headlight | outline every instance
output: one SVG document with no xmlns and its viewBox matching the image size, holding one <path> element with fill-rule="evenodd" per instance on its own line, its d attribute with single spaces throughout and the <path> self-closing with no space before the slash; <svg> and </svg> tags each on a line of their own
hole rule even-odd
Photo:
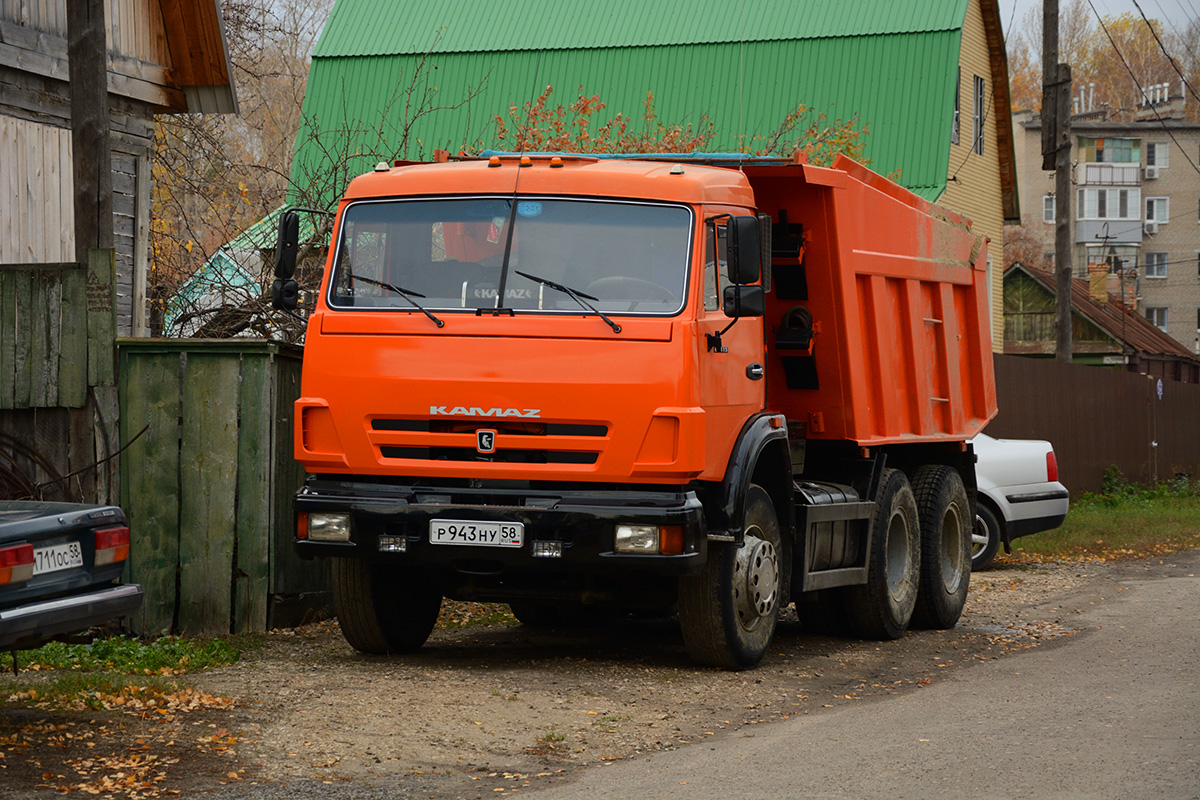
<svg viewBox="0 0 1200 800">
<path fill-rule="evenodd" d="M 615 551 L 619 553 L 636 554 L 657 554 L 659 550 L 659 527 L 652 525 L 618 525 L 616 529 L 615 542 Z"/>
<path fill-rule="evenodd" d="M 309 512 L 308 517 L 308 539 L 318 541 L 349 542 L 351 529 L 351 518 L 349 514 L 341 513 L 317 513 Z"/>
</svg>

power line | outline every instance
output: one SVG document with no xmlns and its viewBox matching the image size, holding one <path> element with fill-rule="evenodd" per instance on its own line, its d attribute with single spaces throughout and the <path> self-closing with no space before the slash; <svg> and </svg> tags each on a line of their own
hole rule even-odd
<svg viewBox="0 0 1200 800">
<path fill-rule="evenodd" d="M 1146 93 L 1123 54 L 1117 46 L 1103 19 L 1096 10 L 1093 0 L 1087 1 L 1096 16 L 1101 28 L 1105 33 L 1116 54 L 1141 93 L 1142 97 L 1146 97 Z M 1200 168 L 1193 162 L 1183 146 L 1178 140 L 1175 135 L 1167 125 L 1165 120 L 1154 107 L 1150 106 L 1156 118 L 1180 150 L 1185 159 L 1197 174 L 1200 175 Z"/>
</svg>

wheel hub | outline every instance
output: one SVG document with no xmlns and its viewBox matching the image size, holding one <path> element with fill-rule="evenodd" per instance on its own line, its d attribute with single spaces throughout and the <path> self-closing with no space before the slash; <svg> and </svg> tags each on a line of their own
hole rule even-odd
<svg viewBox="0 0 1200 800">
<path fill-rule="evenodd" d="M 779 573 L 778 554 L 774 544 L 747 534 L 744 544 L 737 552 L 733 579 L 734 605 L 739 620 L 743 627 L 748 629 L 754 627 L 761 619 L 774 612 L 778 593 Z"/>
</svg>

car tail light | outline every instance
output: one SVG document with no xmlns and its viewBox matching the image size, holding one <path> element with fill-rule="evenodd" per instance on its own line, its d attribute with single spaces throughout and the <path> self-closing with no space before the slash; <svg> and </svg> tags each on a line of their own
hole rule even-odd
<svg viewBox="0 0 1200 800">
<path fill-rule="evenodd" d="M 0 548 L 0 585 L 23 582 L 28 580 L 33 576 L 34 564 L 34 547 L 30 544 L 22 544 Z"/>
<path fill-rule="evenodd" d="M 101 566 L 127 560 L 130 546 L 130 530 L 126 527 L 102 529 L 95 531 L 95 566 Z"/>
<path fill-rule="evenodd" d="M 1054 451 L 1051 450 L 1046 453 L 1047 480 L 1051 482 L 1058 482 L 1058 467 L 1056 457 Z"/>
</svg>

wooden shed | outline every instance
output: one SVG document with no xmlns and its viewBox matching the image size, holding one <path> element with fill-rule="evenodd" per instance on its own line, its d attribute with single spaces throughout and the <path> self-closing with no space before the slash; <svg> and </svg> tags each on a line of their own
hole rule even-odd
<svg viewBox="0 0 1200 800">
<path fill-rule="evenodd" d="M 40 486 L 47 496 L 108 501 L 116 499 L 117 412 L 114 337 L 144 334 L 154 114 L 168 113 L 235 113 L 237 107 L 219 0 L 0 0 L 0 261 L 0 453 L 9 453 L 0 470 L 0 494 L 14 482 Z"/>
</svg>

